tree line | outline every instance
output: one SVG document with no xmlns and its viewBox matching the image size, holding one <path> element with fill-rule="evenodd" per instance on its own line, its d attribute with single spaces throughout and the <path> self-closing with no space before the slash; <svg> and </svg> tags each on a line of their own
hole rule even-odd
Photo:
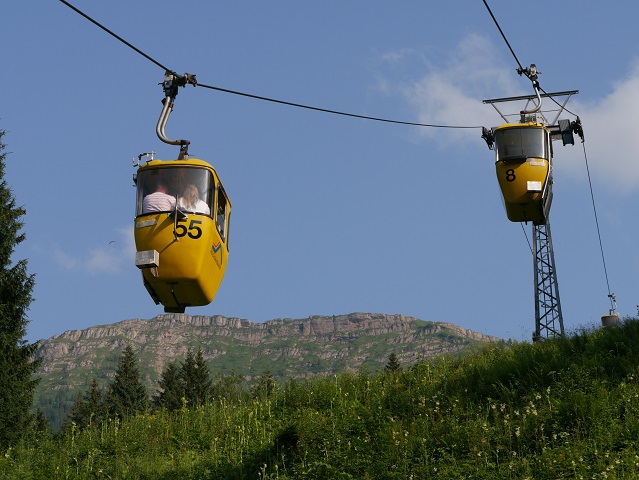
<svg viewBox="0 0 639 480">
<path fill-rule="evenodd" d="M 224 399 L 234 401 L 251 397 L 262 398 L 272 395 L 277 387 L 276 380 L 270 372 L 263 373 L 256 384 L 249 390 L 243 384 L 244 378 L 238 375 L 218 375 L 215 382 L 211 377 L 211 372 L 204 359 L 202 350 L 198 349 L 195 353 L 190 348 L 184 360 L 174 360 L 165 365 L 158 383 L 158 387 L 154 395 L 150 396 L 141 380 L 137 358 L 132 348 L 127 345 L 117 367 L 113 381 L 104 390 L 99 387 L 97 379 L 93 378 L 90 387 L 83 393 L 79 393 L 74 404 L 62 426 L 62 430 L 75 429 L 82 429 L 110 418 L 122 418 L 151 411 L 165 410 L 170 412 L 184 408 L 190 409 L 206 405 L 213 401 Z M 403 370 L 396 355 L 391 352 L 383 373 L 390 374 L 398 374 Z"/>
<path fill-rule="evenodd" d="M 215 382 L 199 348 L 195 353 L 190 348 L 182 361 L 174 360 L 166 364 L 159 379 L 157 391 L 151 396 L 142 382 L 138 365 L 138 360 L 132 348 L 127 346 L 116 369 L 113 381 L 104 389 L 100 388 L 96 378 L 93 378 L 90 387 L 83 393 L 79 393 L 73 406 L 63 424 L 63 430 L 83 428 L 103 421 L 110 418 L 122 418 L 151 411 L 162 410 L 172 411 L 184 408 L 196 408 L 207 404 L 216 399 L 225 398 L 229 400 L 235 400 L 241 397 L 268 395 L 276 388 L 276 382 L 269 372 L 264 373 L 255 387 L 250 392 L 241 385 L 244 379 L 238 375 L 218 375 Z"/>
</svg>

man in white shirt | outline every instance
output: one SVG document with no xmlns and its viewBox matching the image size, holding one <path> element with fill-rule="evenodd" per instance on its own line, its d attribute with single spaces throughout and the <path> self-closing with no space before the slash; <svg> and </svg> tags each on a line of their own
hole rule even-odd
<svg viewBox="0 0 639 480">
<path fill-rule="evenodd" d="M 155 192 L 148 195 L 143 199 L 143 213 L 170 211 L 174 210 L 175 206 L 175 198 L 167 193 L 168 189 L 166 184 L 158 184 Z"/>
</svg>

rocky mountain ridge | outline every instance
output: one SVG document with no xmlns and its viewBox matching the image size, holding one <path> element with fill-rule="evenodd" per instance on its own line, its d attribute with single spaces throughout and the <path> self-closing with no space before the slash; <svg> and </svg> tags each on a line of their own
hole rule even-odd
<svg viewBox="0 0 639 480">
<path fill-rule="evenodd" d="M 328 375 L 346 370 L 354 371 L 364 366 L 371 371 L 383 368 L 390 354 L 394 353 L 403 365 L 412 365 L 421 358 L 427 359 L 451 352 L 459 352 L 497 339 L 450 323 L 425 321 L 408 316 L 371 313 L 354 313 L 337 316 L 312 316 L 302 319 L 279 318 L 259 324 L 243 319 L 220 316 L 193 316 L 185 314 L 163 314 L 150 319 L 131 319 L 108 325 L 96 326 L 81 330 L 71 330 L 42 341 L 36 354 L 42 361 L 39 373 L 41 379 L 36 396 L 36 405 L 69 402 L 80 392 L 85 392 L 94 377 L 104 386 L 113 377 L 124 348 L 130 344 L 139 360 L 142 377 L 150 392 L 155 392 L 163 368 L 170 361 L 183 361 L 189 349 L 201 349 L 213 375 L 236 373 L 250 380 L 268 371 L 277 378 L 304 378 L 319 375 Z"/>
<path fill-rule="evenodd" d="M 41 373 L 45 374 L 60 370 L 61 359 L 66 363 L 64 371 L 77 364 L 72 358 L 84 359 L 79 365 L 90 365 L 89 357 L 100 363 L 98 352 L 105 348 L 113 350 L 118 356 L 128 343 L 140 354 L 156 352 L 158 363 L 163 364 L 186 353 L 189 348 L 195 348 L 193 342 L 201 347 L 228 338 L 251 347 L 261 347 L 273 352 L 272 344 L 287 340 L 290 344 L 286 350 L 290 351 L 299 343 L 327 343 L 348 346 L 347 350 L 353 352 L 361 350 L 349 344 L 362 337 L 380 337 L 399 357 L 408 363 L 483 342 L 494 341 L 494 337 L 471 331 L 450 323 L 442 322 L 427 322 L 403 315 L 393 315 L 366 313 L 353 313 L 348 315 L 330 316 L 313 316 L 302 319 L 274 319 L 260 324 L 243 319 L 220 316 L 192 316 L 185 314 L 161 314 L 149 320 L 137 319 L 125 320 L 112 325 L 96 326 L 81 330 L 70 330 L 42 341 L 36 356 L 44 359 Z M 212 360 L 226 354 L 224 349 L 215 348 L 211 349 L 202 348 L 206 360 Z M 319 354 L 327 358 L 341 356 L 331 348 Z M 449 336 L 449 342 L 443 342 L 435 337 L 438 333 Z M 415 342 L 419 344 L 419 348 L 401 348 L 402 343 L 407 347 Z"/>
</svg>

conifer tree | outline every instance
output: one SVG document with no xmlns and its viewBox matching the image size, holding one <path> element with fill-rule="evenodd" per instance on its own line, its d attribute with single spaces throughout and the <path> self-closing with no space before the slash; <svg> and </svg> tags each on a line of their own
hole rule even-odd
<svg viewBox="0 0 639 480">
<path fill-rule="evenodd" d="M 109 386 L 105 402 L 107 411 L 109 415 L 123 417 L 146 411 L 147 405 L 147 393 L 145 388 L 141 381 L 136 357 L 131 346 L 127 346 L 124 351 L 113 381 Z"/>
<path fill-rule="evenodd" d="M 159 381 L 159 387 L 158 392 L 154 399 L 155 406 L 159 408 L 165 408 L 169 411 L 177 410 L 182 407 L 182 399 L 185 398 L 185 393 L 180 369 L 176 362 L 169 362 L 164 368 Z"/>
<path fill-rule="evenodd" d="M 103 400 L 103 393 L 99 386 L 95 376 L 92 380 L 91 386 L 84 396 L 84 400 L 87 406 L 87 410 L 89 418 L 89 424 L 95 421 L 99 422 L 105 419 L 105 406 Z"/>
<path fill-rule="evenodd" d="M 402 369 L 401 365 L 395 353 L 391 353 L 388 358 L 388 362 L 385 366 L 385 372 L 393 373 L 400 372 Z"/>
<path fill-rule="evenodd" d="M 50 423 L 46 417 L 43 410 L 41 408 L 37 408 L 34 416 L 33 423 L 34 432 L 39 433 L 44 432 L 48 432 L 50 428 Z"/>
<path fill-rule="evenodd" d="M 97 380 L 94 376 L 90 387 L 83 395 L 79 393 L 68 417 L 63 426 L 64 430 L 74 424 L 79 428 L 84 428 L 88 425 L 101 422 L 105 417 L 105 406 L 103 402 L 103 394 L 97 383 Z"/>
<path fill-rule="evenodd" d="M 189 406 L 198 406 L 207 403 L 211 395 L 212 389 L 212 381 L 210 377 L 210 371 L 204 360 L 202 350 L 198 349 L 196 356 L 189 348 L 186 359 L 182 364 L 181 371 L 182 384 L 184 389 L 184 395 Z"/>
<path fill-rule="evenodd" d="M 15 247 L 25 239 L 25 234 L 20 232 L 23 226 L 22 218 L 26 212 L 24 208 L 17 206 L 11 190 L 4 179 L 6 152 L 2 139 L 6 132 L 0 129 L 0 452 L 17 443 L 32 419 L 29 412 L 37 382 L 33 376 L 40 362 L 33 359 L 38 343 L 29 344 L 24 339 L 28 322 L 26 314 L 32 300 L 32 293 L 36 277 L 27 273 L 27 260 L 19 260 L 12 266 L 12 256 Z"/>
</svg>

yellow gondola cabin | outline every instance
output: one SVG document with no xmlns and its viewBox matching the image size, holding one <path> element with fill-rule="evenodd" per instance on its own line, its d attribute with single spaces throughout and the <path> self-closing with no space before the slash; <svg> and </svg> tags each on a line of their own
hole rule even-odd
<svg viewBox="0 0 639 480">
<path fill-rule="evenodd" d="M 136 265 L 141 269 L 145 287 L 154 301 L 164 306 L 166 312 L 184 312 L 185 307 L 207 305 L 213 300 L 224 276 L 228 254 L 228 236 L 231 205 L 214 168 L 204 160 L 190 159 L 168 161 L 152 160 L 140 165 L 136 177 L 137 196 L 134 232 L 136 248 Z"/>
<path fill-rule="evenodd" d="M 534 122 L 529 123 L 505 124 L 493 130 L 496 155 L 496 173 L 503 197 L 508 219 L 514 222 L 532 222 L 536 224 L 543 224 L 547 222 L 552 199 L 552 150 L 549 131 L 544 125 Z"/>
</svg>

